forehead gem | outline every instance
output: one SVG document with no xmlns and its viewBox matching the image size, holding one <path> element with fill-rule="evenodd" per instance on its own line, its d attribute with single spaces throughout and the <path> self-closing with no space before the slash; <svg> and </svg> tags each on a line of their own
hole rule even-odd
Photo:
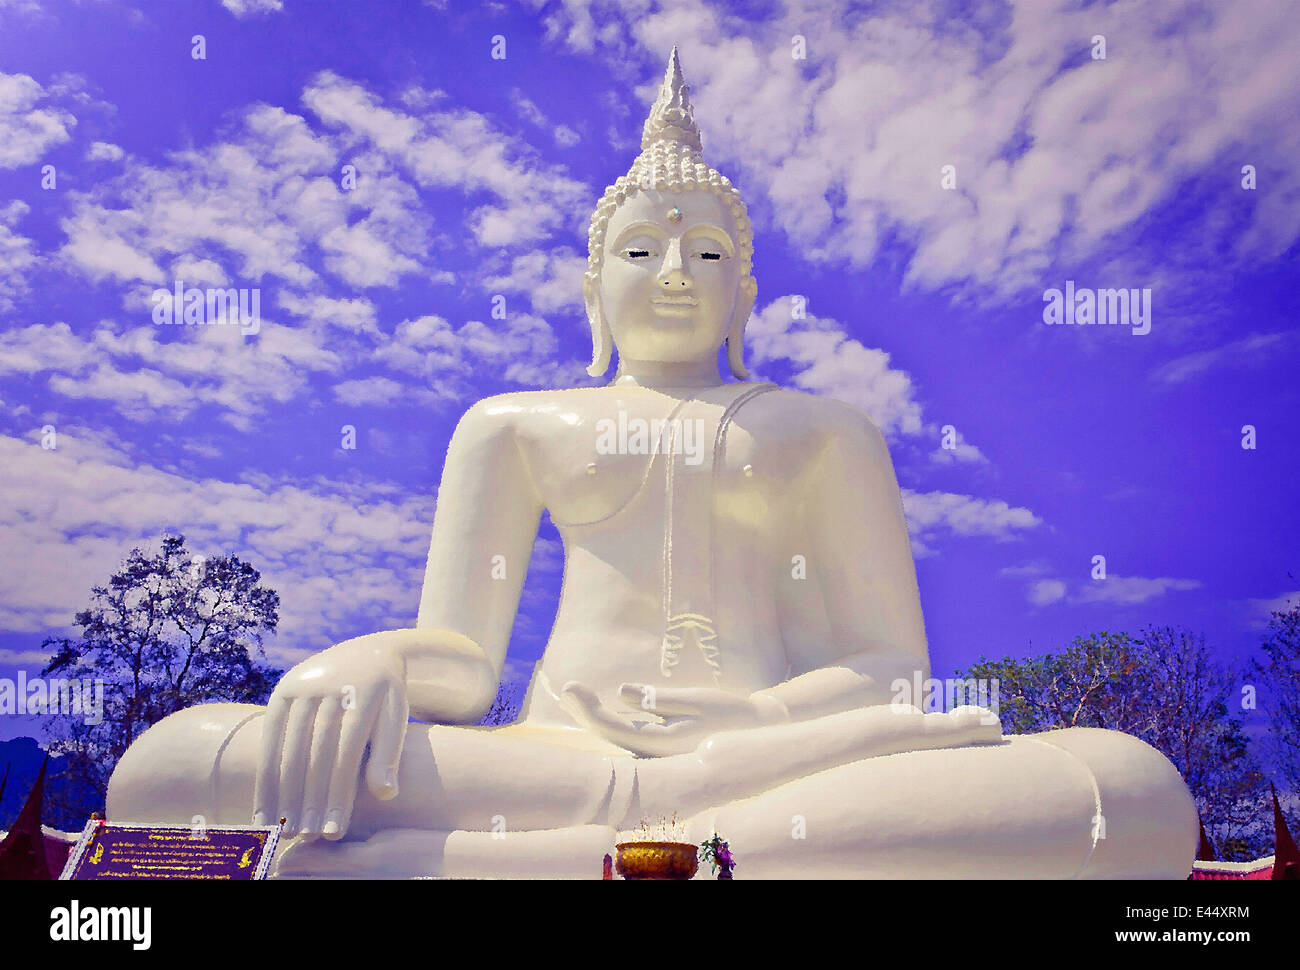
<svg viewBox="0 0 1300 970">
<path fill-rule="evenodd" d="M 667 219 L 673 223 L 677 223 L 681 221 L 683 217 L 682 211 L 678 207 L 674 207 L 667 212 Z"/>
</svg>

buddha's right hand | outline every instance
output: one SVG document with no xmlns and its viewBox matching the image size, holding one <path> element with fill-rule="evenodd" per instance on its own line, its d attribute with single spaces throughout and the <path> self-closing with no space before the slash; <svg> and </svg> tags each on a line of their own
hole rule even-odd
<svg viewBox="0 0 1300 970">
<path fill-rule="evenodd" d="M 285 818 L 284 833 L 342 839 L 350 823 L 362 761 L 369 744 L 365 773 L 366 783 L 373 796 L 385 801 L 397 795 L 397 768 L 400 762 L 409 712 L 406 687 L 406 660 L 381 633 L 345 641 L 298 664 L 285 674 L 271 695 L 263 722 L 261 749 L 254 794 L 254 824 L 266 825 Z"/>
</svg>

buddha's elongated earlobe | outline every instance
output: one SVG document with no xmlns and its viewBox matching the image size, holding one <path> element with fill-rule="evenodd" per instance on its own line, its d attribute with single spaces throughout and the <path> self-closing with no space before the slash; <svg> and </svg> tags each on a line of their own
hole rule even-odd
<svg viewBox="0 0 1300 970">
<path fill-rule="evenodd" d="M 598 377 L 603 376 L 608 369 L 612 354 L 612 336 L 604 314 L 599 291 L 599 280 L 597 276 L 585 275 L 583 283 L 584 302 L 592 336 L 592 362 L 586 370 L 591 376 Z"/>
<path fill-rule="evenodd" d="M 743 362 L 744 344 L 744 331 L 756 299 L 756 280 L 751 276 L 742 280 L 726 340 L 728 364 L 733 375 L 739 379 L 745 379 L 750 375 Z"/>
</svg>

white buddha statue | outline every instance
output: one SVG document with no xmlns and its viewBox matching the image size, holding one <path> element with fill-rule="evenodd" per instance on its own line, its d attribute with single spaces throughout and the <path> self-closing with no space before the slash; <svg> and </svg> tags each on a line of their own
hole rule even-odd
<svg viewBox="0 0 1300 970">
<path fill-rule="evenodd" d="M 729 841 L 744 877 L 1187 877 L 1198 841 L 1197 811 L 1176 769 L 1154 749 L 1127 734 L 1084 728 L 1005 738 L 993 713 L 973 706 L 934 714 L 897 702 L 895 684 L 929 677 L 927 643 L 899 489 L 884 438 L 866 415 L 838 401 L 744 380 L 743 335 L 756 296 L 750 223 L 738 191 L 705 161 L 675 49 L 633 168 L 605 192 L 592 219 L 584 294 L 595 346 L 591 374 L 603 375 L 617 347 L 618 373 L 606 386 L 504 394 L 478 402 L 462 417 L 447 452 L 418 618 L 414 629 L 375 633 L 338 644 L 291 669 L 265 707 L 214 703 L 179 712 L 152 727 L 125 753 L 112 778 L 106 805 L 110 822 L 288 823 L 276 875 L 598 877 L 602 856 L 643 817 L 678 815 L 693 842 L 717 832 Z M 564 538 L 565 566 L 558 616 L 516 725 L 472 727 L 494 700 L 527 566 L 544 509 Z M 723 343 L 736 384 L 716 372 Z"/>
</svg>

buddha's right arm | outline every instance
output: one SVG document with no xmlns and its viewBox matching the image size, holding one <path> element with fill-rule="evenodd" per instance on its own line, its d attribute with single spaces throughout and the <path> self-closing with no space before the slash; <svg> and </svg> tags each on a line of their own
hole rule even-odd
<svg viewBox="0 0 1300 970">
<path fill-rule="evenodd" d="M 398 647 L 406 663 L 406 680 L 411 713 L 419 719 L 445 723 L 475 723 L 489 708 L 495 696 L 543 507 L 517 441 L 513 418 L 518 409 L 489 398 L 472 406 L 460 420 L 448 449 L 438 496 L 426 573 L 415 631 L 405 631 Z"/>
</svg>

